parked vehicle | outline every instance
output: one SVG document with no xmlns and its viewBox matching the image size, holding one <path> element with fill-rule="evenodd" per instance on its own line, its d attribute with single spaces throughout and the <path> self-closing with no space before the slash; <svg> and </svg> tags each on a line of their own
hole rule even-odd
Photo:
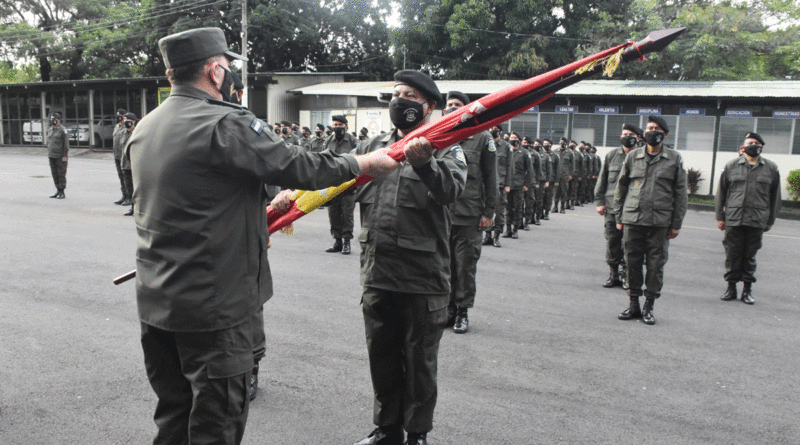
<svg viewBox="0 0 800 445">
<path fill-rule="evenodd" d="M 97 117 L 94 123 L 94 144 L 96 147 L 105 146 L 107 147 L 112 145 L 113 132 L 115 123 L 114 116 L 108 116 Z M 67 133 L 70 138 L 70 142 L 77 145 L 88 145 L 90 138 L 90 126 L 87 120 L 71 126 L 67 128 Z"/>
</svg>

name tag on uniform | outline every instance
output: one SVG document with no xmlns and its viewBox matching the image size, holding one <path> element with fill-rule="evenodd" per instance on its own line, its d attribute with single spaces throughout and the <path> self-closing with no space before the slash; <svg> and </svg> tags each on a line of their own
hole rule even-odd
<svg viewBox="0 0 800 445">
<path fill-rule="evenodd" d="M 257 118 L 253 118 L 253 121 L 251 122 L 250 127 L 256 134 L 260 136 L 262 134 L 264 130 L 264 126 L 263 125 Z"/>
</svg>

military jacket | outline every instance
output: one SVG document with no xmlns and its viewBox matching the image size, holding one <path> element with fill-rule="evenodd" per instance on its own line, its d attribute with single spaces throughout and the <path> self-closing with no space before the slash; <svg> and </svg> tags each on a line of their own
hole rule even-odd
<svg viewBox="0 0 800 445">
<path fill-rule="evenodd" d="M 590 154 L 592 157 L 594 166 L 593 171 L 593 175 L 598 177 L 602 168 L 602 161 L 600 157 L 600 156 L 595 153 Z"/>
<path fill-rule="evenodd" d="M 124 133 L 120 135 L 120 143 L 123 148 L 122 158 L 121 156 L 120 163 L 121 169 L 126 170 L 131 170 L 131 165 L 130 154 L 127 149 L 127 144 L 132 134 L 132 132 L 136 130 L 128 131 L 125 129 Z"/>
<path fill-rule="evenodd" d="M 250 318 L 272 294 L 272 282 L 267 255 L 268 236 L 265 207 L 267 203 L 264 184 L 311 190 L 337 185 L 358 176 L 359 170 L 355 157 L 330 152 L 310 153 L 295 146 L 288 146 L 250 112 L 237 105 L 215 100 L 207 93 L 188 85 L 174 85 L 168 98 L 138 123 L 126 147 L 131 156 L 138 239 L 136 255 L 137 267 L 136 288 L 139 317 L 142 322 L 164 330 L 186 332 L 220 330 L 239 324 Z"/>
<path fill-rule="evenodd" d="M 360 204 L 361 230 L 358 239 L 361 246 L 361 285 L 397 292 L 419 294 L 450 294 L 450 260 L 449 239 L 451 220 L 447 206 L 455 202 L 464 189 L 467 177 L 467 166 L 462 150 L 457 144 L 444 150 L 437 151 L 429 162 L 418 169 L 406 162 L 401 168 L 386 176 L 357 188 L 356 199 Z M 395 130 L 387 134 L 376 135 L 359 146 L 357 154 L 365 154 L 389 146 L 401 138 Z"/>
<path fill-rule="evenodd" d="M 357 146 L 352 143 L 352 135 L 346 133 L 341 140 L 337 140 L 334 135 L 331 136 L 325 140 L 325 150 L 330 150 L 338 154 L 349 153 Z"/>
<path fill-rule="evenodd" d="M 570 176 L 574 176 L 574 168 L 575 158 L 574 154 L 571 150 L 567 149 L 559 149 L 556 153 L 559 159 L 558 164 L 557 182 L 561 178 Z"/>
<path fill-rule="evenodd" d="M 511 155 L 511 148 L 510 144 L 501 138 L 497 138 L 495 142 L 497 158 L 497 180 L 499 188 L 503 188 L 509 184 L 510 179 L 514 174 L 514 166 L 513 159 Z"/>
<path fill-rule="evenodd" d="M 539 182 L 550 182 L 552 177 L 554 176 L 552 161 L 550 155 L 546 153 L 543 150 L 537 153 L 540 158 L 540 162 L 542 170 L 543 178 Z"/>
<path fill-rule="evenodd" d="M 539 182 L 546 180 L 541 159 L 538 153 L 534 150 L 532 145 L 524 147 L 529 153 L 531 160 L 532 169 L 531 174 L 531 184 L 538 185 Z"/>
<path fill-rule="evenodd" d="M 616 183 L 626 156 L 625 151 L 623 147 L 618 147 L 608 152 L 603 163 L 595 189 L 595 202 L 597 206 L 606 206 L 608 212 L 614 212 L 614 198 L 616 190 Z"/>
<path fill-rule="evenodd" d="M 290 132 L 288 135 L 282 136 L 281 137 L 287 145 L 300 145 L 299 139 L 300 139 L 294 132 Z"/>
<path fill-rule="evenodd" d="M 48 157 L 53 158 L 60 159 L 68 156 L 69 146 L 69 138 L 63 125 L 60 124 L 56 127 L 50 127 L 47 134 L 48 140 Z"/>
<path fill-rule="evenodd" d="M 115 160 L 121 160 L 124 146 L 120 141 L 124 133 L 127 133 L 127 129 L 124 125 L 116 124 L 114 128 L 112 136 L 112 146 Z"/>
<path fill-rule="evenodd" d="M 583 177 L 585 174 L 585 157 L 580 151 L 576 150 L 570 150 L 573 154 L 573 167 L 572 176 L 577 177 Z"/>
<path fill-rule="evenodd" d="M 497 168 L 496 149 L 494 141 L 489 133 L 485 131 L 468 138 L 459 143 L 467 162 L 468 172 L 465 188 L 460 197 L 449 207 L 453 225 L 476 225 L 482 215 L 493 220 L 496 206 L 498 192 L 497 183 Z"/>
<path fill-rule="evenodd" d="M 774 224 L 776 216 L 781 207 L 781 186 L 779 170 L 775 163 L 760 156 L 756 165 L 751 166 L 744 155 L 727 163 L 720 176 L 719 185 L 715 199 L 716 220 L 725 221 L 727 226 L 744 226 L 755 227 L 763 229 Z"/>
<path fill-rule="evenodd" d="M 318 138 L 314 137 L 316 138 L 311 139 L 308 145 L 308 146 L 307 150 L 313 152 L 320 152 L 324 150 L 325 148 L 325 139 L 323 138 Z"/>
<path fill-rule="evenodd" d="M 549 183 L 554 183 L 559 181 L 560 173 L 560 158 L 559 154 L 552 151 L 544 153 L 550 158 L 552 174 L 549 179 Z"/>
<path fill-rule="evenodd" d="M 514 190 L 522 189 L 523 187 L 531 184 L 533 179 L 533 170 L 531 156 L 527 149 L 520 147 L 515 150 L 512 149 L 511 156 L 513 160 L 514 170 L 513 176 L 509 178 L 509 181 L 506 185 Z"/>
<path fill-rule="evenodd" d="M 676 151 L 662 146 L 661 152 L 651 160 L 646 153 L 647 147 L 638 148 L 630 152 L 623 163 L 617 183 L 614 208 L 617 223 L 657 227 L 667 227 L 677 230 L 681 228 L 688 202 L 686 173 L 681 155 Z"/>
</svg>

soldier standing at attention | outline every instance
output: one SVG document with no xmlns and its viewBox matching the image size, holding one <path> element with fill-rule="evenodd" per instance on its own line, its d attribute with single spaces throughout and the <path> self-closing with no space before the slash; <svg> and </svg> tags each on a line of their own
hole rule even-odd
<svg viewBox="0 0 800 445">
<path fill-rule="evenodd" d="M 121 166 L 125 182 L 126 194 L 131 197 L 133 196 L 133 184 L 131 167 L 130 154 L 127 148 L 127 143 L 130 138 L 138 120 L 137 116 L 133 113 L 128 112 L 124 116 L 124 127 L 126 131 L 122 136 L 120 142 L 123 148 L 123 152 Z M 122 215 L 126 216 L 133 216 L 134 212 L 134 208 L 132 199 L 127 201 L 131 207 L 127 212 Z"/>
<path fill-rule="evenodd" d="M 534 224 L 538 225 L 538 217 L 536 210 L 537 195 L 539 192 L 540 182 L 543 182 L 545 177 L 543 171 L 540 156 L 533 149 L 533 139 L 525 135 L 522 142 L 522 148 L 526 150 L 530 155 L 532 168 L 532 180 L 524 194 L 524 215 L 522 225 L 523 230 L 529 230 L 529 224 Z"/>
<path fill-rule="evenodd" d="M 616 190 L 616 183 L 626 156 L 638 144 L 638 139 L 642 132 L 638 127 L 632 124 L 623 124 L 620 139 L 621 146 L 608 152 L 601 168 L 597 185 L 594 192 L 598 215 L 604 216 L 604 230 L 607 243 L 606 256 L 606 261 L 611 271 L 608 279 L 602 286 L 606 288 L 621 286 L 626 287 L 623 282 L 626 278 L 624 255 L 622 247 L 622 231 L 617 229 L 616 217 L 614 211 L 614 197 Z"/>
<path fill-rule="evenodd" d="M 539 187 L 535 189 L 535 206 L 533 224 L 540 225 L 540 219 L 544 219 L 545 211 L 549 210 L 549 207 L 546 207 L 544 200 L 546 192 L 549 188 L 550 184 L 550 180 L 553 174 L 550 156 L 542 150 L 542 143 L 540 139 L 535 139 L 532 146 L 533 149 L 532 156 L 538 156 L 540 161 L 542 176 L 539 182 Z"/>
<path fill-rule="evenodd" d="M 567 208 L 570 210 L 574 210 L 575 206 L 580 206 L 579 191 L 583 183 L 584 167 L 584 157 L 581 152 L 577 150 L 577 145 L 575 141 L 569 141 L 569 149 L 573 155 L 574 163 L 573 161 L 572 178 L 570 181 L 568 205 Z"/>
<path fill-rule="evenodd" d="M 136 295 L 146 373 L 158 400 L 154 417 L 158 430 L 153 443 L 192 443 L 239 444 L 243 437 L 249 408 L 248 383 L 253 366 L 253 316 L 272 294 L 272 284 L 267 255 L 268 240 L 264 184 L 311 190 L 336 185 L 362 174 L 381 177 L 400 167 L 383 152 L 361 158 L 329 152 L 311 153 L 285 144 L 249 111 L 224 100 L 222 86 L 230 75 L 229 58 L 244 59 L 228 50 L 222 29 L 202 27 L 161 38 L 159 44 L 172 88 L 168 98 L 139 122 L 126 147 L 131 156 L 138 237 Z M 276 210 L 286 211 L 289 199 L 276 204 Z"/>
<path fill-rule="evenodd" d="M 559 201 L 560 203 L 560 213 L 564 214 L 566 209 L 569 205 L 569 194 L 570 184 L 573 178 L 573 166 L 575 159 L 573 152 L 567 148 L 567 143 L 566 139 L 562 137 L 560 141 L 560 147 L 557 154 L 558 158 L 558 165 L 556 177 L 556 183 L 557 189 L 555 197 L 555 203 L 552 212 L 556 213 L 559 212 Z"/>
<path fill-rule="evenodd" d="M 334 244 L 325 251 L 331 253 L 340 252 L 344 255 L 349 255 L 351 251 L 350 241 L 353 237 L 355 198 L 355 190 L 349 190 L 340 194 L 328 202 L 327 209 L 329 218 L 331 235 L 334 239 Z M 353 137 L 346 132 L 347 119 L 341 115 L 332 116 L 334 134 L 325 141 L 325 149 L 340 154 L 350 153 L 355 147 Z"/>
<path fill-rule="evenodd" d="M 125 131 L 124 122 L 124 115 L 128 112 L 121 108 L 117 110 L 117 123 L 114 127 L 112 138 L 112 146 L 115 164 L 119 177 L 122 195 L 120 199 L 114 202 L 114 204 L 121 205 L 126 201 L 130 201 L 132 197 L 126 195 L 126 191 L 123 172 L 121 166 L 122 153 L 123 147 L 120 143 L 120 140 Z"/>
<path fill-rule="evenodd" d="M 550 207 L 553 206 L 554 196 L 556 196 L 557 187 L 559 186 L 558 178 L 560 165 L 560 158 L 557 153 L 552 151 L 552 141 L 548 139 L 544 139 L 542 145 L 545 154 L 550 160 L 550 173 L 548 178 L 549 186 L 545 188 L 543 208 L 544 214 L 542 219 L 549 220 Z M 557 207 L 553 211 L 558 212 Z M 556 207 L 558 205 L 556 200 Z"/>
<path fill-rule="evenodd" d="M 498 196 L 495 214 L 495 222 L 491 234 L 487 230 L 483 245 L 493 245 L 496 247 L 501 247 L 499 239 L 503 230 L 506 220 L 505 210 L 507 205 L 506 187 L 514 173 L 514 168 L 513 157 L 511 153 L 511 147 L 506 141 L 501 138 L 501 129 L 497 126 L 489 130 L 492 136 L 496 147 L 497 167 Z M 508 218 L 512 217 L 509 213 Z"/>
<path fill-rule="evenodd" d="M 310 142 L 309 146 L 307 150 L 313 152 L 322 152 L 325 148 L 325 138 L 324 134 L 325 128 L 321 123 L 318 123 L 315 128 L 315 130 L 313 138 L 310 138 Z"/>
<path fill-rule="evenodd" d="M 589 198 L 589 202 L 594 202 L 596 197 L 595 192 L 596 185 L 598 181 L 600 172 L 602 168 L 602 161 L 599 155 L 597 155 L 597 151 L 596 146 L 590 145 L 590 154 L 592 161 L 593 168 L 592 169 L 592 178 L 588 188 L 590 194 Z"/>
<path fill-rule="evenodd" d="M 677 151 L 664 147 L 663 140 L 669 132 L 668 124 L 661 116 L 650 116 L 643 136 L 647 146 L 630 151 L 623 164 L 617 184 L 614 209 L 618 230 L 623 230 L 623 246 L 627 268 L 630 304 L 617 318 L 627 320 L 641 317 L 645 324 L 652 325 L 656 323 L 653 313 L 654 301 L 660 296 L 663 283 L 663 270 L 668 258 L 669 240 L 678 236 L 687 208 L 688 201 L 686 172 L 682 158 Z M 643 284 L 647 285 L 644 294 L 646 301 L 640 310 L 639 303 Z M 646 282 L 643 274 L 646 259 Z"/>
<path fill-rule="evenodd" d="M 364 286 L 361 301 L 365 327 L 370 370 L 374 392 L 373 421 L 377 428 L 355 445 L 403 445 L 404 429 L 408 434 L 406 445 L 425 445 L 427 432 L 433 428 L 433 414 L 437 399 L 437 368 L 439 345 L 447 319 L 447 308 L 450 297 L 450 213 L 446 207 L 455 202 L 464 189 L 467 177 L 467 167 L 462 150 L 456 144 L 445 150 L 435 150 L 425 138 L 415 138 L 405 144 L 406 159 L 401 169 L 358 188 L 357 197 L 361 211 L 361 282 Z M 395 73 L 395 86 L 389 108 L 390 118 L 396 129 L 388 134 L 374 136 L 359 147 L 356 153 L 365 154 L 387 147 L 428 122 L 434 110 L 443 100 L 435 82 L 423 72 L 403 70 Z"/>
<path fill-rule="evenodd" d="M 717 227 L 726 233 L 723 240 L 726 257 L 725 263 L 726 271 L 724 278 L 728 283 L 728 288 L 720 299 L 728 301 L 737 299 L 737 282 L 744 281 L 741 299 L 746 304 L 754 304 L 751 284 L 755 282 L 756 254 L 762 246 L 763 233 L 770 230 L 774 223 L 781 206 L 781 186 L 779 170 L 775 163 L 763 158 L 761 154 L 764 144 L 763 138 L 758 133 L 747 133 L 742 146 L 743 155 L 727 163 L 721 174 L 715 201 Z"/>
<path fill-rule="evenodd" d="M 47 137 L 48 145 L 48 157 L 52 175 L 56 189 L 56 193 L 49 198 L 65 199 L 64 191 L 66 187 L 66 176 L 69 146 L 69 140 L 65 129 L 61 122 L 62 116 L 60 112 L 53 112 L 50 117 L 50 122 L 51 128 L 48 129 Z"/>
<path fill-rule="evenodd" d="M 467 333 L 469 326 L 468 309 L 474 307 L 476 292 L 476 281 L 477 263 L 480 258 L 482 241 L 481 232 L 492 227 L 498 191 L 497 186 L 497 171 L 496 150 L 493 138 L 489 132 L 485 131 L 459 142 L 467 161 L 468 173 L 465 189 L 459 199 L 449 206 L 451 218 L 450 248 L 451 252 L 451 284 L 450 303 L 448 307 L 448 326 L 453 326 L 454 333 Z M 457 91 L 450 91 L 447 96 L 445 115 L 471 103 L 467 95 Z"/>
<path fill-rule="evenodd" d="M 532 182 L 533 172 L 530 153 L 525 149 L 521 148 L 520 137 L 518 133 L 512 132 L 509 138 L 509 143 L 512 149 L 512 162 L 514 166 L 514 174 L 510 175 L 505 190 L 507 195 L 506 216 L 507 220 L 506 231 L 501 237 L 516 239 L 518 238 L 518 228 L 522 227 L 522 223 L 524 202 L 524 193 L 528 190 L 529 186 Z"/>
</svg>

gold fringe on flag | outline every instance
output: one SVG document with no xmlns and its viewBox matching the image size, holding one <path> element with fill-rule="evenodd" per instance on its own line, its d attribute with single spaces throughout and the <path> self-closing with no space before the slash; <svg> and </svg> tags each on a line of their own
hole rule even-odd
<svg viewBox="0 0 800 445">
<path fill-rule="evenodd" d="M 581 67 L 575 71 L 575 74 L 581 74 L 595 69 L 598 65 L 602 65 L 604 67 L 603 71 L 603 75 L 611 78 L 621 63 L 624 48 L 611 55 L 604 58 L 592 61 Z"/>
</svg>

